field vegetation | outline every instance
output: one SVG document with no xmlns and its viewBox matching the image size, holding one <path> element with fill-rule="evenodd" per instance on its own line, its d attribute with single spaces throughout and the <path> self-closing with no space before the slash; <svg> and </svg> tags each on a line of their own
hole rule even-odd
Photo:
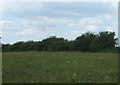
<svg viewBox="0 0 120 85">
<path fill-rule="evenodd" d="M 80 52 L 6 52 L 4 53 L 3 54 L 3 67 L 2 65 L 3 73 L 3 83 L 45 83 L 117 83 L 118 81 L 118 55 L 115 53 L 94 53 L 86 52 L 88 53 Z"/>
</svg>

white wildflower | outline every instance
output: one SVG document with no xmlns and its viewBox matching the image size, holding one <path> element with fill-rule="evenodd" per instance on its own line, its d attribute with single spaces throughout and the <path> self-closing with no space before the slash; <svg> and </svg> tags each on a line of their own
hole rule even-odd
<svg viewBox="0 0 120 85">
<path fill-rule="evenodd" d="M 76 76 L 76 74 L 73 74 L 73 76 Z"/>
</svg>

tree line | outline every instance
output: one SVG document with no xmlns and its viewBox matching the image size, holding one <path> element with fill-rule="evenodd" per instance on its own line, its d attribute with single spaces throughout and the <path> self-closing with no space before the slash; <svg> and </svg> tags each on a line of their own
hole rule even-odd
<svg viewBox="0 0 120 85">
<path fill-rule="evenodd" d="M 51 36 L 48 38 L 44 39 L 41 41 L 25 41 L 27 42 L 23 41 L 17 42 L 13 44 L 2 44 L 2 51 L 5 52 L 12 52 L 29 51 L 81 51 L 85 52 L 89 51 L 96 52 L 109 50 L 116 49 L 116 46 L 114 45 L 118 44 L 116 42 L 117 38 L 115 38 L 115 32 L 111 32 L 105 31 L 104 32 L 100 32 L 97 34 L 91 32 L 87 32 L 83 34 L 80 36 L 79 36 L 74 40 L 70 40 L 70 41 L 66 39 L 62 38 L 59 38 L 55 36 Z"/>
</svg>

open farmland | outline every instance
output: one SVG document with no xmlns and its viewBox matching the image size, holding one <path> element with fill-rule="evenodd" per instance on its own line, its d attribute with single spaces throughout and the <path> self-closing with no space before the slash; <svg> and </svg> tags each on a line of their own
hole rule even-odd
<svg viewBox="0 0 120 85">
<path fill-rule="evenodd" d="M 3 83 L 17 83 L 21 82 L 28 83 L 101 83 L 114 83 L 118 81 L 118 57 L 117 53 L 92 53 L 74 52 L 6 52 L 2 54 L 3 62 L 3 68 L 2 66 L 3 72 Z"/>
</svg>

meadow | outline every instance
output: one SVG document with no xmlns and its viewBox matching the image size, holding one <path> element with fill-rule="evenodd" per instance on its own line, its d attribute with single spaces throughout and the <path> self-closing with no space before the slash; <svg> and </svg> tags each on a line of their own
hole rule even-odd
<svg viewBox="0 0 120 85">
<path fill-rule="evenodd" d="M 102 53 L 78 52 L 3 52 L 2 57 L 2 69 L 3 73 L 2 78 L 3 83 L 45 83 L 117 83 L 118 81 L 118 54 L 116 53 Z"/>
</svg>

